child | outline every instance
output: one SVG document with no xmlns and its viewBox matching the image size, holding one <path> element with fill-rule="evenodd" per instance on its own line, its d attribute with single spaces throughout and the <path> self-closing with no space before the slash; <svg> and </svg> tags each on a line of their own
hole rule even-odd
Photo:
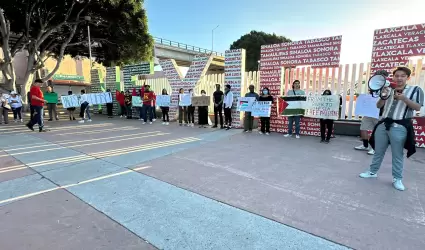
<svg viewBox="0 0 425 250">
<path fill-rule="evenodd" d="M 199 128 L 206 128 L 208 124 L 208 106 L 199 106 L 198 109 L 198 118 Z M 206 96 L 206 94 L 205 90 L 201 90 L 201 94 L 202 96 Z"/>
<path fill-rule="evenodd" d="M 260 118 L 261 122 L 261 129 L 260 134 L 264 134 L 269 135 L 270 133 L 270 117 L 262 117 Z M 258 100 L 261 101 L 269 101 L 273 102 L 273 97 L 268 93 L 270 92 L 268 88 L 266 86 L 262 91 L 262 95 L 260 96 Z"/>
<path fill-rule="evenodd" d="M 320 142 L 322 143 L 326 143 L 326 144 L 330 142 L 330 138 L 332 133 L 334 121 L 330 119 L 320 119 L 321 140 Z M 331 91 L 329 90 L 325 90 L 322 95 L 331 95 Z M 326 127 L 327 129 L 326 137 L 325 138 Z"/>
<path fill-rule="evenodd" d="M 169 107 L 162 106 L 159 108 L 161 108 L 163 119 L 163 123 L 161 124 L 165 125 L 169 125 Z M 162 95 L 168 95 L 167 90 L 164 88 L 162 91 Z"/>
</svg>

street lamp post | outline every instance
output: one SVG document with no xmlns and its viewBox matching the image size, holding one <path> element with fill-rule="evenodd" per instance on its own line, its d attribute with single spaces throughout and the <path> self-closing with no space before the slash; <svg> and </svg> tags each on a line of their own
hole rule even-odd
<svg viewBox="0 0 425 250">
<path fill-rule="evenodd" d="M 92 69 L 92 55 L 91 44 L 91 40 L 90 27 L 89 22 L 91 21 L 91 17 L 89 16 L 85 16 L 84 18 L 87 23 L 88 38 L 89 52 L 90 68 L 91 71 Z"/>
<path fill-rule="evenodd" d="M 214 48 L 214 30 L 218 28 L 220 26 L 218 25 L 213 29 L 212 30 L 212 49 L 211 50 L 213 54 Z"/>
</svg>

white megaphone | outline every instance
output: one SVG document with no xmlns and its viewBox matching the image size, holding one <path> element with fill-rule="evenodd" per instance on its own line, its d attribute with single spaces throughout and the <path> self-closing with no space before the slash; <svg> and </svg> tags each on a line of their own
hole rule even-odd
<svg viewBox="0 0 425 250">
<path fill-rule="evenodd" d="M 376 74 L 369 79 L 368 84 L 369 88 L 373 96 L 373 93 L 375 93 L 379 95 L 381 99 L 385 100 L 389 98 L 391 89 L 389 91 L 388 88 L 392 86 L 390 82 L 385 75 Z M 384 89 L 388 91 L 383 91 Z"/>
</svg>

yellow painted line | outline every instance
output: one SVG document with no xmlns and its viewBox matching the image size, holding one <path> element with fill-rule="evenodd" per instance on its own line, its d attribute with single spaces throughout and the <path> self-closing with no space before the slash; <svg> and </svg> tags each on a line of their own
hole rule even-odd
<svg viewBox="0 0 425 250">
<path fill-rule="evenodd" d="M 100 124 L 95 125 L 97 126 L 89 125 L 84 125 L 65 127 L 47 127 L 46 125 L 46 129 L 53 129 L 54 132 L 59 131 L 67 130 L 78 129 L 76 130 L 83 129 L 93 128 L 108 127 L 104 125 L 99 126 Z M 35 132 L 30 130 L 26 127 L 16 131 L 12 131 L 0 132 L 0 135 L 17 134 L 24 134 L 31 133 Z M 38 129 L 37 125 L 35 125 L 34 130 L 37 131 Z"/>
<path fill-rule="evenodd" d="M 84 125 L 75 123 L 77 124 L 70 126 L 66 126 L 60 127 L 62 126 L 57 127 L 53 127 L 55 128 L 63 130 L 64 129 L 75 128 L 80 129 L 90 127 L 102 127 L 115 125 L 113 123 L 109 123 L 91 124 Z M 0 131 L 20 130 L 28 130 L 24 123 L 15 123 L 20 126 L 18 127 L 12 127 L 12 126 L 9 128 L 0 128 Z M 48 124 L 45 123 L 46 126 L 47 124 L 46 128 L 49 127 Z M 35 126 L 37 126 L 36 124 Z"/>
<path fill-rule="evenodd" d="M 21 168 L 17 168 L 6 170 L 0 170 L 0 174 L 3 173 L 15 171 L 25 169 L 29 169 L 26 167 L 19 167 Z"/>
<path fill-rule="evenodd" d="M 139 171 L 145 169 L 150 168 L 150 166 L 145 166 L 147 167 L 142 167 L 124 171 L 99 177 L 86 180 L 78 183 L 61 186 L 60 186 L 53 188 L 31 193 L 8 199 L 2 200 L 0 201 L 0 205 L 6 203 L 31 197 L 38 195 L 61 189 L 64 189 L 72 187 L 89 183 L 118 176 L 130 173 Z"/>
<path fill-rule="evenodd" d="M 115 131 L 128 131 L 137 130 L 141 128 L 133 127 L 120 127 L 118 128 L 105 129 L 99 130 L 95 130 L 80 132 L 73 132 L 57 134 L 56 136 L 73 135 L 91 134 L 95 134 L 99 133 Z M 57 131 L 53 131 L 53 133 L 55 132 Z"/>
<path fill-rule="evenodd" d="M 111 152 L 110 151 L 91 154 L 89 154 L 97 158 L 102 158 L 116 156 L 132 153 L 143 151 L 160 148 L 170 146 L 182 144 L 192 142 L 198 141 L 201 139 L 196 139 L 194 140 L 182 140 L 169 142 L 163 143 L 159 143 L 154 145 L 150 145 L 150 144 L 136 148 L 127 150 L 127 149 L 120 150 L 116 150 Z"/>
<path fill-rule="evenodd" d="M 69 163 L 81 161 L 91 160 L 95 160 L 96 158 L 86 155 L 80 155 L 82 156 L 77 156 L 67 157 L 49 160 L 36 162 L 32 163 L 28 163 L 27 166 L 32 168 L 33 167 L 37 167 L 41 166 L 54 164 L 59 163 Z"/>
<path fill-rule="evenodd" d="M 26 165 L 20 164 L 22 165 L 17 165 L 9 167 L 3 168 L 0 169 L 1 170 L 13 169 L 16 168 L 23 167 Z"/>
<path fill-rule="evenodd" d="M 84 147 L 94 145 L 117 142 L 122 141 L 127 141 L 131 139 L 137 139 L 151 137 L 169 134 L 170 133 L 157 133 L 159 134 L 155 134 L 142 136 L 137 137 L 120 139 L 100 142 L 96 142 L 87 144 L 82 144 L 69 146 L 63 147 L 62 143 L 60 148 L 58 145 L 53 144 L 47 145 L 45 146 L 52 146 L 52 148 L 42 149 L 38 150 L 21 152 L 17 153 L 9 153 L 10 156 L 22 155 L 27 154 L 50 151 L 63 149 L 72 148 Z M 4 156 L 0 156 L 0 158 L 2 157 Z"/>
<path fill-rule="evenodd" d="M 138 135 L 141 133 L 136 133 L 138 134 L 132 134 L 116 136 L 99 138 L 95 139 L 80 140 L 74 141 L 76 140 L 68 140 L 56 141 L 51 144 L 46 145 L 46 142 L 34 144 L 30 144 L 36 146 L 30 146 L 18 148 L 13 147 L 5 149 L 5 150 L 9 153 L 13 151 L 18 151 L 28 149 L 32 149 L 60 145 L 64 145 L 81 143 L 88 142 L 100 141 L 112 139 L 117 138 L 121 138 L 132 137 L 127 139 L 132 139 L 141 138 L 139 137 L 135 137 L 133 136 Z M 151 134 L 155 133 L 160 134 L 170 134 L 168 133 L 161 133 L 161 131 L 155 131 L 151 132 L 143 132 L 143 134 Z M 43 144 L 44 145 L 39 145 L 39 144 Z"/>
</svg>

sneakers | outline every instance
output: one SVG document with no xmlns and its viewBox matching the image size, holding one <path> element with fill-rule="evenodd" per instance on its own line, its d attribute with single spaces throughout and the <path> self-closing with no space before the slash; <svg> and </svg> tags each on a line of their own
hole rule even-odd
<svg viewBox="0 0 425 250">
<path fill-rule="evenodd" d="M 375 150 L 371 148 L 367 153 L 369 155 L 374 155 L 375 154 Z"/>
<path fill-rule="evenodd" d="M 90 119 L 86 120 L 89 122 L 92 122 L 92 120 Z"/>
<path fill-rule="evenodd" d="M 83 124 L 85 121 L 84 120 L 81 120 L 77 122 Z"/>
<path fill-rule="evenodd" d="M 151 120 L 154 122 L 157 120 L 155 119 Z"/>
<path fill-rule="evenodd" d="M 163 122 L 162 125 L 166 125 L 166 122 Z"/>
<path fill-rule="evenodd" d="M 354 149 L 363 151 L 367 151 L 370 150 L 369 147 L 364 147 L 364 145 L 359 145 L 361 146 L 354 147 Z"/>
<path fill-rule="evenodd" d="M 32 127 L 29 123 L 25 125 L 31 130 L 34 131 L 33 125 Z"/>
<path fill-rule="evenodd" d="M 151 124 L 152 124 L 152 122 L 148 123 Z"/>
<path fill-rule="evenodd" d="M 296 139 L 300 139 L 300 135 L 296 135 Z"/>
<path fill-rule="evenodd" d="M 169 125 L 169 121 L 168 123 L 167 121 L 165 125 Z"/>
<path fill-rule="evenodd" d="M 19 122 L 23 123 L 23 119 L 20 119 Z"/>
<path fill-rule="evenodd" d="M 359 177 L 364 178 L 377 178 L 377 174 L 375 173 L 373 173 L 369 171 L 362 173 L 359 175 Z"/>
<path fill-rule="evenodd" d="M 291 137 L 293 135 L 291 134 L 285 134 L 284 137 Z"/>
<path fill-rule="evenodd" d="M 146 123 L 147 122 L 142 122 L 142 125 L 145 125 Z"/>
<path fill-rule="evenodd" d="M 263 135 L 262 134 L 264 133 L 260 131 L 259 134 Z"/>
<path fill-rule="evenodd" d="M 404 191 L 405 189 L 405 188 L 403 184 L 401 179 L 398 179 L 394 178 L 393 181 L 393 187 L 398 190 L 400 191 Z"/>
</svg>

